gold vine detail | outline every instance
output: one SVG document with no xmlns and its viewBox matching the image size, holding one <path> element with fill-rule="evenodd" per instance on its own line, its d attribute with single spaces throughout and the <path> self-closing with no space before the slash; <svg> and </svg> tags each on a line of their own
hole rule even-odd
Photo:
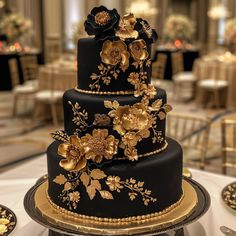
<svg viewBox="0 0 236 236">
<path fill-rule="evenodd" d="M 61 174 L 57 176 L 53 181 L 57 184 L 63 186 L 62 192 L 59 196 L 66 204 L 70 210 L 77 209 L 81 196 L 78 190 L 78 186 L 82 184 L 85 188 L 90 200 L 93 200 L 96 195 L 99 194 L 101 198 L 108 200 L 114 200 L 113 192 L 120 193 L 124 189 L 128 190 L 128 195 L 131 201 L 135 200 L 139 196 L 140 196 L 145 206 L 148 206 L 150 202 L 155 202 L 158 200 L 150 195 L 153 193 L 149 190 L 144 188 L 144 182 L 135 180 L 134 178 L 130 178 L 123 181 L 119 176 L 107 176 L 102 170 L 98 169 L 89 170 L 87 167 L 84 171 L 69 173 L 66 177 Z"/>
<path fill-rule="evenodd" d="M 88 120 L 88 114 L 84 108 L 82 111 L 80 104 L 77 102 L 73 105 L 71 101 L 68 101 L 68 104 L 71 105 L 73 113 L 74 118 L 73 116 L 72 122 L 78 126 L 78 127 L 75 132 L 75 134 L 77 134 L 82 131 L 85 131 L 87 129 L 88 125 L 86 121 Z"/>
</svg>

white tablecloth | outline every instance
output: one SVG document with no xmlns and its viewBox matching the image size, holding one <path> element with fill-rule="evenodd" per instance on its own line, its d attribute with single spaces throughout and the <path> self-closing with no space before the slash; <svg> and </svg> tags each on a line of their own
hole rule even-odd
<svg viewBox="0 0 236 236">
<path fill-rule="evenodd" d="M 47 236 L 47 230 L 33 221 L 24 210 L 23 203 L 24 196 L 28 189 L 34 185 L 37 179 L 46 173 L 46 159 L 45 155 L 43 155 L 7 172 L 0 174 L 0 204 L 4 205 L 13 210 L 17 217 L 17 225 L 11 236 Z M 224 206 L 224 204 L 221 200 L 221 191 L 226 184 L 236 181 L 235 178 L 218 175 L 193 169 L 190 169 L 193 175 L 193 179 L 202 184 L 210 193 L 212 203 L 209 210 L 199 221 L 187 226 L 185 230 L 186 236 L 223 236 L 219 229 L 220 226 L 224 225 L 233 229 L 236 231 L 236 214 Z"/>
</svg>

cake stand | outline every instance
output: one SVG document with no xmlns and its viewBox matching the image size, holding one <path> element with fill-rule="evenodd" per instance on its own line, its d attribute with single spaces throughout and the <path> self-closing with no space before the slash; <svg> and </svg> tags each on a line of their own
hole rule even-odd
<svg viewBox="0 0 236 236">
<path fill-rule="evenodd" d="M 48 217 L 48 209 L 52 206 L 45 200 L 43 200 L 45 192 L 46 177 L 44 176 L 37 181 L 37 183 L 26 193 L 24 200 L 24 207 L 29 216 L 38 223 L 49 229 L 49 236 L 70 236 L 105 235 L 116 235 L 123 236 L 121 235 L 152 236 L 156 235 L 169 236 L 167 235 L 176 236 L 183 236 L 184 232 L 183 227 L 195 221 L 205 214 L 209 208 L 210 204 L 210 196 L 204 187 L 195 181 L 189 178 L 183 177 L 183 185 L 187 196 L 186 197 L 185 202 L 191 202 L 191 198 L 195 196 L 196 200 L 196 203 L 192 209 L 188 211 L 187 203 L 183 202 L 183 206 L 180 205 L 173 217 L 180 220 L 165 220 L 165 217 L 161 217 L 163 222 L 160 226 L 159 222 L 152 221 L 143 225 L 133 225 L 129 228 L 115 228 L 102 226 L 98 225 L 96 229 L 96 225 L 75 223 L 73 227 L 71 227 L 71 222 L 55 210 L 51 209 L 51 217 Z M 191 196 L 191 191 L 195 191 L 194 195 Z M 40 199 L 40 203 L 36 202 Z"/>
</svg>

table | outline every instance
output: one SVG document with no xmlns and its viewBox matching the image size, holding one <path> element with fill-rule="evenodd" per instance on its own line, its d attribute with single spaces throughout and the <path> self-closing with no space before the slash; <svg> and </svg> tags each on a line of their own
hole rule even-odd
<svg viewBox="0 0 236 236">
<path fill-rule="evenodd" d="M 226 102 L 226 107 L 229 108 L 236 108 L 236 92 L 235 94 L 236 86 L 236 57 L 232 56 L 232 57 L 227 58 L 227 53 L 226 56 L 222 55 L 222 56 L 211 57 L 207 56 L 197 59 L 195 62 L 193 70 L 196 78 L 198 80 L 208 79 L 223 80 L 227 80 L 229 86 L 228 86 Z"/>
<path fill-rule="evenodd" d="M 154 54 L 153 61 L 156 61 L 157 59 L 158 53 L 163 53 L 167 55 L 167 60 L 166 65 L 164 78 L 168 80 L 172 80 L 172 68 L 171 55 L 173 52 L 177 52 L 179 50 L 162 49 L 158 48 L 155 52 Z M 193 66 L 195 59 L 197 59 L 199 56 L 199 50 L 195 49 L 193 50 L 183 50 L 184 64 L 184 70 L 187 71 L 192 71 Z"/>
<path fill-rule="evenodd" d="M 20 57 L 23 55 L 37 55 L 38 59 L 38 63 L 41 64 L 42 60 L 41 58 L 41 54 L 38 52 L 34 52 L 30 53 L 0 53 L 0 91 L 3 90 L 11 90 L 12 88 L 12 86 L 10 72 L 8 63 L 9 59 L 15 58 L 17 61 L 19 73 L 20 84 L 23 84 L 24 81 L 23 74 L 20 62 Z"/>
<path fill-rule="evenodd" d="M 27 236 L 25 235 L 43 236 L 47 236 L 47 230 L 43 227 L 32 220 L 31 219 L 24 210 L 23 203 L 24 195 L 35 183 L 37 179 L 46 173 L 46 155 L 42 155 L 32 160 L 31 160 L 26 163 L 0 175 L 0 203 L 8 207 L 13 210 L 18 218 L 17 225 L 11 236 Z M 221 200 L 221 191 L 226 184 L 236 181 L 235 178 L 214 174 L 193 169 L 190 169 L 193 175 L 193 179 L 202 184 L 210 193 L 212 203 L 210 208 L 206 214 L 198 221 L 190 225 L 185 228 L 185 236 L 222 236 L 223 234 L 219 231 L 219 227 L 223 225 L 236 230 L 235 218 L 236 214 L 234 214 L 227 208 L 226 208 Z"/>
</svg>

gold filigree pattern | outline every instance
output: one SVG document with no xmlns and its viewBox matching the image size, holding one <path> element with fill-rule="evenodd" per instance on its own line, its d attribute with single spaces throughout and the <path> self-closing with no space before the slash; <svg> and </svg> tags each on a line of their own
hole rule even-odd
<svg viewBox="0 0 236 236">
<path fill-rule="evenodd" d="M 90 86 L 91 89 L 97 89 L 97 91 L 99 91 L 101 86 L 99 85 L 100 81 L 102 81 L 104 85 L 109 85 L 113 76 L 114 79 L 117 79 L 121 69 L 124 73 L 124 71 L 126 71 L 129 65 L 129 60 L 130 54 L 127 50 L 127 46 L 126 45 L 123 41 L 120 40 L 116 41 L 112 41 L 108 40 L 103 43 L 102 50 L 100 54 L 102 62 L 98 67 L 99 71 L 99 74 L 94 73 L 89 77 L 94 81 Z M 116 67 L 119 66 L 119 68 Z"/>
<path fill-rule="evenodd" d="M 73 116 L 72 122 L 78 127 L 73 134 L 78 134 L 79 132 L 84 131 L 86 130 L 88 126 L 87 122 L 88 118 L 88 114 L 84 108 L 82 111 L 80 104 L 77 102 L 73 105 L 71 101 L 68 101 L 68 104 L 71 105 L 73 113 L 74 118 Z"/>
<path fill-rule="evenodd" d="M 116 36 L 123 40 L 130 38 L 138 38 L 139 34 L 134 28 L 136 23 L 136 19 L 132 13 L 130 13 L 128 14 L 123 16 L 120 21 L 119 26 L 119 28 L 116 32 Z"/>
<path fill-rule="evenodd" d="M 142 200 L 144 205 L 147 206 L 152 202 L 153 203 L 157 201 L 157 199 L 151 196 L 152 192 L 144 187 L 145 182 L 135 180 L 134 178 L 127 179 L 124 181 L 118 176 L 107 176 L 106 173 L 99 169 L 95 169 L 91 170 L 87 167 L 85 170 L 78 172 L 70 173 L 66 176 L 61 174 L 54 179 L 54 183 L 63 186 L 62 192 L 59 196 L 67 205 L 70 210 L 77 209 L 79 203 L 82 196 L 80 194 L 79 189 L 78 191 L 80 185 L 84 186 L 88 195 L 91 201 L 96 195 L 100 195 L 104 199 L 109 200 L 113 200 L 115 196 L 115 192 L 119 193 L 125 189 L 128 191 L 128 195 L 131 201 L 136 200 L 139 196 Z"/>
</svg>

